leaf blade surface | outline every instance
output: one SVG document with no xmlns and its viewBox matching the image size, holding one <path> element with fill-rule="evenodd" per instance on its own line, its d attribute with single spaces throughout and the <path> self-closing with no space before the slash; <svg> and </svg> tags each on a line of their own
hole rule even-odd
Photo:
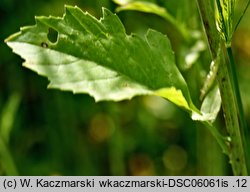
<svg viewBox="0 0 250 192">
<path fill-rule="evenodd" d="M 135 96 L 140 95 L 150 95 L 154 94 L 163 97 L 188 110 L 192 110 L 192 104 L 188 89 L 184 79 L 175 64 L 175 58 L 169 40 L 165 35 L 153 30 L 149 30 L 145 36 L 141 37 L 134 34 L 130 35 L 126 34 L 125 29 L 117 16 L 106 9 L 103 9 L 103 17 L 99 20 L 87 13 L 83 12 L 77 7 L 66 6 L 66 12 L 63 18 L 57 17 L 36 17 L 36 25 L 22 28 L 20 32 L 9 37 L 6 42 L 11 48 L 25 60 L 24 66 L 48 78 L 50 82 L 48 87 L 71 91 L 75 93 L 87 93 L 94 97 L 96 101 L 107 100 L 119 101 L 125 99 L 130 99 Z M 47 36 L 51 28 L 58 33 L 57 42 L 51 42 Z"/>
</svg>

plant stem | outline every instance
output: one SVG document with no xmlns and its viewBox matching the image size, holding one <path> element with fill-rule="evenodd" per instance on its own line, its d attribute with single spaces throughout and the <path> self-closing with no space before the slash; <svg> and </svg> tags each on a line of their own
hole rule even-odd
<svg viewBox="0 0 250 192">
<path fill-rule="evenodd" d="M 247 170 L 246 166 L 245 155 L 243 146 L 242 141 L 238 116 L 238 104 L 235 95 L 235 86 L 231 78 L 229 73 L 230 69 L 228 69 L 227 56 L 224 51 L 225 47 L 221 40 L 220 35 L 216 28 L 215 18 L 213 16 L 214 14 L 212 0 L 197 0 L 197 3 L 201 18 L 202 19 L 206 34 L 211 54 L 213 60 L 220 59 L 220 64 L 219 69 L 217 75 L 217 79 L 219 84 L 222 101 L 222 104 L 224 115 L 227 131 L 229 135 L 230 141 L 226 144 L 228 144 L 228 149 L 230 162 L 232 166 L 233 172 L 235 176 L 243 175 L 247 175 Z"/>
<path fill-rule="evenodd" d="M 241 129 L 241 133 L 245 155 L 247 161 L 245 162 L 249 162 L 250 158 L 250 147 L 249 149 L 250 144 L 248 139 L 247 136 L 249 136 L 249 132 L 245 118 L 243 106 L 241 97 L 240 92 L 237 74 L 236 67 L 234 60 L 234 59 L 231 46 L 229 47 L 227 47 L 227 53 L 229 61 L 229 74 L 231 78 L 231 82 L 233 83 L 235 99 L 237 104 L 238 115 L 240 127 Z M 249 171 L 250 165 L 246 164 L 247 167 Z"/>
<path fill-rule="evenodd" d="M 1 135 L 0 136 L 0 153 L 2 161 L 2 166 L 3 166 L 5 171 L 8 176 L 17 176 L 18 174 L 15 164 L 6 144 Z"/>
<path fill-rule="evenodd" d="M 228 131 L 231 141 L 229 144 L 229 156 L 230 162 L 232 165 L 233 172 L 235 176 L 246 175 L 247 175 L 247 172 L 245 156 L 242 139 L 240 130 L 240 126 L 238 117 L 237 104 L 234 93 L 233 87 L 228 70 L 227 65 L 225 51 L 222 51 L 222 56 L 220 57 L 224 60 L 221 63 L 220 68 L 218 72 L 217 78 L 219 83 L 222 100 L 222 104 L 227 131 Z"/>
<path fill-rule="evenodd" d="M 231 47 L 227 47 L 227 51 L 228 57 L 230 63 L 229 68 L 229 75 L 231 76 L 231 80 L 233 84 L 234 88 L 235 96 L 237 101 L 239 114 L 240 125 L 242 126 L 245 130 L 247 126 L 246 123 L 244 116 L 243 104 L 242 103 L 239 87 L 238 79 L 236 71 L 236 67 L 235 64 Z"/>
<path fill-rule="evenodd" d="M 227 166 L 226 167 L 225 157 L 223 153 L 221 153 L 221 146 L 218 145 L 218 143 L 214 142 L 214 137 L 215 136 L 211 135 L 210 130 L 206 129 L 203 128 L 199 126 L 198 129 L 198 143 L 197 147 L 198 153 L 198 174 L 200 175 L 219 176 L 224 174 Z M 216 161 L 216 166 L 211 166 L 212 163 L 213 165 Z M 204 146 L 205 147 L 210 150 L 204 150 Z M 213 127 L 212 126 L 213 130 L 218 130 Z M 223 145 L 225 145 L 225 142 L 223 142 Z M 227 150 L 227 145 L 226 148 Z"/>
<path fill-rule="evenodd" d="M 10 137 L 10 133 L 13 127 L 14 120 L 17 113 L 17 110 L 19 106 L 21 98 L 19 93 L 14 92 L 11 96 L 3 109 L 2 113 L 0 115 L 0 157 L 2 165 L 4 168 L 5 174 L 9 176 L 13 176 L 18 175 L 18 172 L 14 162 L 13 158 L 9 149 L 8 146 L 9 141 Z"/>
<path fill-rule="evenodd" d="M 202 121 L 204 122 L 200 122 L 210 131 L 211 134 L 216 140 L 224 154 L 229 155 L 228 147 L 227 143 L 229 142 L 227 138 L 222 136 L 216 128 L 217 127 L 215 127 L 210 123 L 206 122 L 208 121 Z"/>
</svg>

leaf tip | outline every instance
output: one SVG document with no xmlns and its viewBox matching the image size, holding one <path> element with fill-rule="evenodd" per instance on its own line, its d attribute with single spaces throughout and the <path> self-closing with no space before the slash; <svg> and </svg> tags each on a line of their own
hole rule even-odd
<svg viewBox="0 0 250 192">
<path fill-rule="evenodd" d="M 168 87 L 166 88 L 162 88 L 156 91 L 155 90 L 155 95 L 162 97 L 170 101 L 178 106 L 182 107 L 190 111 L 192 111 L 192 109 L 190 107 L 188 102 L 184 96 L 181 90 L 180 89 L 176 89 L 176 87 Z"/>
<path fill-rule="evenodd" d="M 5 40 L 4 38 L 4 43 L 8 45 L 9 40 L 10 42 L 10 37 L 12 36 L 7 37 Z"/>
<path fill-rule="evenodd" d="M 102 11 L 103 15 L 104 18 L 114 14 L 115 15 L 117 15 L 113 13 L 108 9 L 104 7 L 102 7 Z"/>
<path fill-rule="evenodd" d="M 76 6 L 66 5 L 63 7 L 65 8 L 65 12 L 64 17 L 66 13 L 67 15 L 67 12 L 72 13 L 75 11 L 79 11 L 82 12 L 82 11 L 79 7 L 75 5 Z"/>
<path fill-rule="evenodd" d="M 75 5 L 75 6 L 68 5 L 64 5 L 65 9 L 65 10 L 69 10 L 78 9 L 78 6 Z"/>
<path fill-rule="evenodd" d="M 10 47 L 11 47 L 10 44 L 10 42 L 14 41 L 16 38 L 17 37 L 22 33 L 20 32 L 16 32 L 18 33 L 15 33 L 11 35 L 5 39 L 4 38 L 4 43 L 5 43 Z"/>
</svg>

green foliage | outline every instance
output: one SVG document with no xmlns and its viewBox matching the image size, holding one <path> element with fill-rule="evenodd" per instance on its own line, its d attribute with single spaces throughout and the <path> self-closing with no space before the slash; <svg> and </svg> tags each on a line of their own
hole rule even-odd
<svg viewBox="0 0 250 192">
<path fill-rule="evenodd" d="M 4 57 L 8 65 L 0 65 L 0 85 L 14 91 L 17 86 L 22 87 L 22 103 L 16 124 L 13 124 L 13 118 L 6 113 L 2 113 L 2 130 L 1 135 L 10 141 L 1 140 L 1 154 L 5 154 L 5 158 L 0 159 L 5 174 L 16 174 L 14 159 L 21 174 L 75 174 L 108 175 L 173 174 L 204 175 L 227 174 L 221 151 L 228 155 L 232 152 L 227 149 L 232 139 L 228 135 L 222 136 L 215 125 L 219 125 L 222 116 L 215 122 L 221 103 L 221 97 L 217 86 L 213 83 L 218 71 L 217 59 L 215 59 L 202 89 L 202 85 L 210 63 L 202 36 L 195 2 L 180 1 L 132 0 L 112 0 L 120 6 L 116 9 L 110 0 L 102 1 L 95 0 L 76 3 L 92 14 L 82 12 L 79 8 L 67 6 L 65 17 L 36 17 L 36 25 L 22 28 L 20 32 L 9 37 L 6 41 L 11 48 L 25 60 L 24 66 L 49 79 L 49 87 L 79 93 L 87 93 L 99 101 L 105 100 L 118 101 L 141 95 L 156 95 L 161 97 L 148 96 L 118 103 L 106 102 L 94 103 L 88 96 L 74 95 L 53 90 L 46 92 L 43 88 L 45 81 L 31 75 L 28 70 L 20 70 L 18 65 L 9 65 L 21 61 L 16 59 L 12 61 L 9 56 Z M 201 121 L 203 124 L 194 124 L 182 111 L 159 97 L 167 99 L 189 112 L 193 120 Z M 44 15 L 51 11 L 45 6 L 35 10 L 30 5 L 32 12 L 24 11 L 28 19 L 35 12 Z M 101 6 L 118 11 L 121 20 L 107 9 L 103 9 L 103 17 L 98 20 L 99 12 Z M 58 9 L 65 2 L 54 0 L 53 15 L 59 14 Z M 12 32 L 9 28 L 11 22 L 7 21 L 3 36 Z M 146 35 L 126 34 L 122 21 L 128 30 Z M 213 157 L 217 157 L 215 171 L 211 171 L 209 165 L 215 162 Z M 216 150 L 212 144 L 215 137 L 221 148 Z M 151 30 L 145 31 L 148 25 L 162 32 Z M 6 99 L 0 95 L 0 106 Z M 17 19 L 14 17 L 13 28 L 20 24 L 16 23 Z M 200 111 L 194 106 L 191 97 L 197 106 L 201 106 Z M 127 9 L 151 14 L 134 13 Z M 16 78 L 10 78 L 4 74 L 11 74 Z M 198 100 L 201 87 L 202 99 Z M 13 125 L 14 129 L 10 138 L 10 131 Z M 209 17 L 214 23 L 214 18 L 209 13 Z M 222 27 L 220 31 L 223 38 L 224 32 Z M 204 129 L 199 125 L 205 126 L 209 129 Z M 199 143 L 199 151 L 197 152 L 197 143 Z M 150 14 L 159 15 L 162 19 Z M 207 137 L 212 133 L 214 138 Z M 13 152 L 13 160 L 9 151 Z M 25 23 L 31 22 L 20 19 Z M 8 81 L 13 82 L 10 87 Z M 226 132 L 221 125 L 222 132 Z M 13 15 L 22 15 L 15 12 Z M 203 159 L 202 165 L 198 162 Z M 177 67 L 181 69 L 182 75 Z M 134 19 L 136 15 L 139 19 Z"/>
<path fill-rule="evenodd" d="M 161 17 L 172 24 L 180 33 L 185 40 L 190 40 L 191 37 L 187 28 L 181 23 L 177 20 L 168 12 L 166 8 L 159 6 L 156 4 L 151 2 L 145 1 L 138 1 L 134 0 L 130 1 L 116 0 L 113 1 L 120 5 L 116 10 L 117 12 L 124 11 L 132 10 L 137 11 L 154 14 L 159 16 Z"/>
<path fill-rule="evenodd" d="M 234 13 L 235 8 L 236 0 L 216 0 L 217 6 L 217 23 L 218 29 L 221 33 L 226 42 L 231 42 L 232 36 L 234 31 L 233 27 Z"/>
<path fill-rule="evenodd" d="M 247 167 L 248 157 L 248 146 L 247 142 L 248 133 L 248 129 L 246 125 L 239 87 L 237 74 L 231 47 L 231 43 L 234 31 L 233 25 L 235 10 L 235 5 L 236 1 L 225 1 L 217 0 L 216 3 L 217 9 L 216 21 L 212 19 L 210 14 L 214 12 L 211 2 L 206 3 L 206 1 L 201 0 L 197 0 L 197 2 L 200 13 L 205 29 L 211 52 L 211 55 L 215 63 L 219 62 L 219 69 L 217 73 L 217 77 L 221 93 L 222 103 L 225 119 L 227 131 L 230 137 L 230 145 L 234 146 L 234 148 L 229 150 L 229 157 L 231 162 L 234 175 L 247 175 L 248 173 Z M 215 25 L 217 25 L 218 31 L 216 31 Z"/>
<path fill-rule="evenodd" d="M 15 166 L 14 161 L 9 150 L 9 144 L 11 129 L 13 128 L 14 120 L 16 116 L 20 101 L 20 96 L 18 93 L 14 93 L 10 98 L 6 105 L 3 109 L 0 114 L 0 160 L 2 161 L 1 165 L 4 169 L 7 175 L 11 176 L 16 175 L 18 175 L 18 172 Z"/>
<path fill-rule="evenodd" d="M 103 18 L 98 20 L 89 14 L 83 12 L 77 7 L 66 6 L 66 13 L 63 18 L 49 17 L 37 17 L 35 26 L 26 27 L 22 28 L 20 32 L 13 35 L 6 40 L 7 44 L 18 54 L 25 59 L 24 66 L 35 71 L 39 74 L 47 77 L 50 81 L 49 87 L 63 90 L 67 90 L 77 93 L 88 93 L 95 98 L 96 101 L 109 100 L 118 101 L 131 98 L 138 95 L 156 95 L 167 99 L 190 113 L 193 120 L 205 122 L 204 125 L 208 127 L 216 138 L 226 154 L 227 150 L 222 140 L 223 139 L 211 123 L 215 120 L 220 109 L 221 103 L 220 95 L 217 88 L 211 91 L 204 100 L 200 112 L 193 104 L 185 81 L 178 69 L 175 63 L 174 55 L 168 38 L 162 34 L 153 30 L 149 30 L 143 39 L 135 34 L 127 35 L 121 22 L 117 16 L 106 9 L 103 9 Z M 52 29 L 56 35 L 56 39 L 51 32 Z"/>
<path fill-rule="evenodd" d="M 67 6 L 64 18 L 46 17 L 36 17 L 36 26 L 22 28 L 21 32 L 14 35 L 7 39 L 7 43 L 13 49 L 15 53 L 19 54 L 26 60 L 24 66 L 37 72 L 41 75 L 47 76 L 50 81 L 49 87 L 64 90 L 70 90 L 76 93 L 88 93 L 94 97 L 96 101 L 105 100 L 112 100 L 117 101 L 125 99 L 129 99 L 137 95 L 149 95 L 156 94 L 168 99 L 176 104 L 189 110 L 192 110 L 192 104 L 186 84 L 175 64 L 174 55 L 167 37 L 156 31 L 149 30 L 144 39 L 136 35 L 126 35 L 124 28 L 118 17 L 106 9 L 103 9 L 103 18 L 98 20 L 87 13 L 82 12 L 79 8 Z M 58 38 L 56 43 L 49 41 L 48 34 L 50 28 L 58 32 Z"/>
<path fill-rule="evenodd" d="M 77 7 L 66 6 L 66 13 L 63 18 L 49 17 L 36 17 L 36 26 L 26 27 L 22 28 L 20 32 L 9 37 L 6 41 L 13 51 L 26 60 L 24 66 L 35 71 L 39 74 L 47 77 L 50 81 L 49 88 L 54 88 L 71 91 L 75 93 L 88 93 L 95 98 L 96 101 L 109 100 L 118 101 L 131 98 L 138 95 L 157 95 L 162 97 L 187 110 L 191 113 L 194 120 L 205 121 L 214 121 L 220 109 L 220 100 L 216 99 L 218 105 L 214 106 L 217 110 L 211 110 L 210 105 L 215 100 L 205 99 L 206 105 L 202 105 L 202 110 L 200 113 L 192 102 L 190 97 L 188 88 L 184 79 L 176 66 L 173 52 L 168 38 L 162 34 L 153 30 L 149 30 L 143 39 L 135 34 L 130 35 L 126 35 L 124 27 L 118 17 L 106 9 L 103 9 L 103 18 L 98 20 L 89 14 L 83 12 Z M 49 37 L 51 28 L 58 33 L 56 41 L 52 43 Z"/>
<path fill-rule="evenodd" d="M 203 115 L 204 116 L 199 116 L 199 115 L 194 113 L 192 117 L 194 120 L 207 121 L 209 121 L 208 120 L 212 122 L 216 119 L 217 115 L 220 110 L 221 102 L 221 98 L 218 86 L 215 86 L 208 94 L 205 98 L 202 104 L 201 108 L 201 112 Z"/>
<path fill-rule="evenodd" d="M 236 29 L 237 29 L 238 25 L 243 17 L 250 3 L 250 1 L 247 3 L 239 19 L 237 20 L 235 19 L 235 15 L 236 5 L 240 3 L 238 0 L 216 0 L 216 21 L 217 27 L 222 37 L 228 46 L 232 45 L 231 44 L 232 38 Z"/>
</svg>

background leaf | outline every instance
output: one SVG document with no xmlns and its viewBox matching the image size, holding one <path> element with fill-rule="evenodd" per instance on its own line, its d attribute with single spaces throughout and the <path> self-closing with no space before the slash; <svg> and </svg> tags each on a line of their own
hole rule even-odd
<svg viewBox="0 0 250 192">
<path fill-rule="evenodd" d="M 35 71 L 39 74 L 48 77 L 50 81 L 49 87 L 64 90 L 69 90 L 75 93 L 88 93 L 94 97 L 96 101 L 105 100 L 112 100 L 117 101 L 125 99 L 129 99 L 137 95 L 160 94 L 156 91 L 164 89 L 165 93 L 160 95 L 178 105 L 190 110 L 189 105 L 191 101 L 186 84 L 175 64 L 174 55 L 168 38 L 157 31 L 149 30 L 144 39 L 136 35 L 126 35 L 125 30 L 118 17 L 106 9 L 103 9 L 103 18 L 98 20 L 87 13 L 82 12 L 79 8 L 75 7 L 66 6 L 66 13 L 63 18 L 47 17 L 36 17 L 36 26 L 22 28 L 20 33 L 15 34 L 8 39 L 7 43 L 13 50 L 16 53 L 26 60 L 24 66 Z M 48 35 L 50 29 L 54 30 L 58 33 L 57 42 L 52 42 L 48 39 Z M 173 96 L 175 95 L 180 100 L 184 100 L 186 104 L 180 103 Z"/>
<path fill-rule="evenodd" d="M 233 27 L 234 15 L 235 10 L 236 0 L 216 0 L 217 10 L 215 11 L 217 11 L 216 15 L 217 27 L 222 36 L 225 40 L 226 42 L 230 44 L 234 31 Z"/>
<path fill-rule="evenodd" d="M 128 11 L 130 10 L 137 11 L 154 14 L 159 16 L 161 17 L 173 25 L 180 33 L 184 39 L 189 40 L 191 37 L 188 30 L 183 23 L 180 22 L 169 13 L 166 8 L 159 6 L 158 5 L 151 2 L 143 1 L 135 1 L 137 0 L 132 1 L 114 0 L 114 2 L 120 5 L 120 6 L 115 10 L 119 12 L 122 11 Z"/>
<path fill-rule="evenodd" d="M 20 64 L 22 60 L 10 51 L 3 43 L 0 47 L 0 109 L 4 108 L 15 91 L 22 97 L 19 109 L 11 130 L 9 149 L 20 175 L 156 175 L 232 175 L 231 169 L 228 165 L 228 158 L 221 153 L 221 149 L 208 130 L 202 124 L 192 121 L 185 112 L 172 104 L 159 97 L 151 96 L 137 97 L 130 101 L 116 102 L 96 102 L 86 94 L 79 94 L 75 95 L 71 93 L 54 89 L 47 91 L 46 86 L 48 80 L 27 69 L 22 68 Z M 0 2 L 1 17 L 0 21 L 2 25 L 0 36 L 1 42 L 10 34 L 18 30 L 19 25 L 33 24 L 33 15 L 50 15 L 61 16 L 64 11 L 63 7 L 67 0 L 53 0 L 49 2 L 41 0 L 34 1 L 28 0 L 22 1 L 22 7 L 18 0 L 9 1 L 4 0 Z M 131 31 L 144 35 L 147 28 L 152 28 L 167 34 L 173 48 L 177 65 L 181 69 L 180 62 L 196 43 L 187 43 L 181 39 L 174 26 L 155 15 L 131 11 L 119 13 L 129 35 Z M 250 12 L 247 11 L 233 39 L 233 48 L 235 52 L 241 87 L 246 116 L 249 122 L 250 97 L 249 86 L 250 70 L 248 66 L 250 57 L 249 38 L 249 24 Z M 167 10 L 174 18 L 185 25 L 190 30 L 197 30 L 203 35 L 197 8 L 195 1 L 177 0 L 146 0 L 156 3 Z M 211 60 L 207 51 L 202 51 L 196 63 L 182 73 L 188 85 L 189 91 L 195 104 L 199 106 L 199 95 L 205 76 L 208 71 Z M 101 7 L 106 7 L 113 11 L 116 6 L 109 0 L 77 0 L 73 2 L 99 19 L 101 12 Z M 236 7 L 237 11 L 236 21 L 248 0 L 240 0 Z M 2 160 L 0 160 L 0 175 L 6 175 Z M 216 125 L 223 125 L 222 116 L 216 119 Z M 225 133 L 222 126 L 219 130 Z M 212 169 L 210 164 L 216 164 Z M 137 165 L 142 162 L 143 167 Z"/>
<path fill-rule="evenodd" d="M 217 85 L 213 87 L 209 93 L 208 93 L 203 102 L 200 110 L 202 114 L 203 115 L 201 115 L 197 113 L 193 113 L 192 115 L 192 119 L 194 120 L 203 121 L 207 121 L 214 122 L 220 110 L 221 106 L 221 99 L 220 92 L 218 86 L 219 85 Z"/>
</svg>

